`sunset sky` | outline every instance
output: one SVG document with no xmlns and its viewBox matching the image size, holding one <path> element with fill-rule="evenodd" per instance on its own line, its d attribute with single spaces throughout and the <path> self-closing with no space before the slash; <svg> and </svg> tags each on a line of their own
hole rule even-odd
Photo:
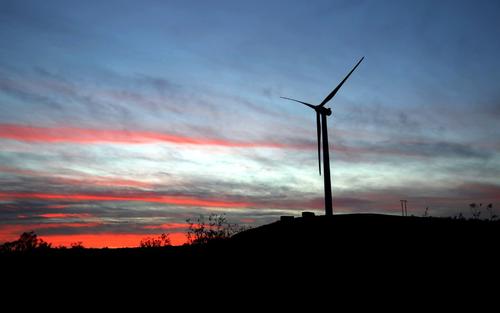
<svg viewBox="0 0 500 313">
<path fill-rule="evenodd" d="M 401 199 L 408 199 L 409 214 L 422 215 L 427 206 L 432 216 L 468 215 L 470 202 L 492 203 L 500 211 L 500 1 L 332 1 L 0 1 L 0 243 L 16 239 L 21 232 L 32 230 L 56 246 L 82 240 L 84 247 L 112 247 L 135 246 L 145 237 L 168 231 L 175 245 L 185 242 L 186 219 L 213 213 L 225 213 L 231 222 L 253 227 L 274 221 L 281 215 L 300 215 L 301 210 L 323 214 L 323 181 L 317 170 L 315 115 L 309 108 L 278 98 L 284 96 L 319 104 L 363 55 L 365 59 L 329 105 L 334 112 L 329 121 L 334 213 L 369 212 L 399 214 Z"/>
</svg>

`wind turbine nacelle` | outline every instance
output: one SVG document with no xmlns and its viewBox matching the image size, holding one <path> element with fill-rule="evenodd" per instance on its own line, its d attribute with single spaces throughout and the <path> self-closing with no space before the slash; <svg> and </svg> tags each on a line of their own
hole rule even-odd
<svg viewBox="0 0 500 313">
<path fill-rule="evenodd" d="M 329 116 L 333 113 L 332 112 L 331 108 L 327 108 L 320 106 L 316 106 L 316 111 L 321 114 L 323 114 Z"/>
</svg>

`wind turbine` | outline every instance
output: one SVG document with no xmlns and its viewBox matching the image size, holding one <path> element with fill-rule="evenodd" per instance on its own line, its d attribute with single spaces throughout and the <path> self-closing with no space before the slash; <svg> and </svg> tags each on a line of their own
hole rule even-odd
<svg viewBox="0 0 500 313">
<path fill-rule="evenodd" d="M 330 108 L 326 108 L 325 106 L 336 94 L 349 77 L 359 65 L 363 61 L 364 57 L 363 56 L 347 75 L 331 93 L 318 105 L 314 105 L 298 100 L 285 97 L 281 97 L 281 98 L 301 103 L 315 110 L 316 112 L 317 139 L 318 151 L 319 173 L 321 176 L 321 137 L 323 137 L 322 145 L 323 144 L 324 187 L 325 201 L 325 215 L 329 216 L 333 215 L 332 201 L 331 180 L 330 173 L 329 150 L 327 124 L 327 116 L 331 116 L 332 112 Z"/>
</svg>

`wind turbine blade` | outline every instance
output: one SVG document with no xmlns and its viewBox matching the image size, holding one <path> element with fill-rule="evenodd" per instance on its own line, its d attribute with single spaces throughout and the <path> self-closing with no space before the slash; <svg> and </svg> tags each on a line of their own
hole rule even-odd
<svg viewBox="0 0 500 313">
<path fill-rule="evenodd" d="M 364 58 L 363 56 L 359 61 L 354 67 L 348 74 L 333 91 L 321 102 L 319 106 L 323 106 L 328 102 L 335 96 L 338 91 L 349 77 L 359 65 L 363 60 Z"/>
<path fill-rule="evenodd" d="M 314 109 L 315 109 L 315 106 L 311 104 L 298 100 L 293 99 L 285 97 L 280 97 L 280 98 L 293 101 L 303 104 Z"/>
<path fill-rule="evenodd" d="M 320 119 L 320 115 L 317 111 L 316 113 L 316 117 L 317 131 L 317 137 L 318 155 L 319 173 L 320 176 L 321 174 L 321 128 Z"/>
</svg>

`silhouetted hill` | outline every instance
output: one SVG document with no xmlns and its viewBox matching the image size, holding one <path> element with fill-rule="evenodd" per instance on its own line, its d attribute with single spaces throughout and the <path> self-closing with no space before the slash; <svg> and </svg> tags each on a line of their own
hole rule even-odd
<svg viewBox="0 0 500 313">
<path fill-rule="evenodd" d="M 368 256 L 386 259 L 403 254 L 411 255 L 420 259 L 430 256 L 435 257 L 447 257 L 461 255 L 467 256 L 468 253 L 481 253 L 485 254 L 496 253 L 499 247 L 500 229 L 500 222 L 446 218 L 416 217 L 407 217 L 372 214 L 347 214 L 343 215 L 309 217 L 277 222 L 266 225 L 237 234 L 232 239 L 233 248 L 240 250 L 250 250 L 255 254 L 263 251 L 277 257 L 281 254 L 298 254 L 307 253 L 311 256 L 337 255 L 344 253 L 342 257 L 348 259 L 363 256 Z"/>
<path fill-rule="evenodd" d="M 477 267 L 490 266 L 498 262 L 500 222 L 443 218 L 404 217 L 370 214 L 343 215 L 308 217 L 276 222 L 239 233 L 228 240 L 197 246 L 168 247 L 153 249 L 130 248 L 126 249 L 76 249 L 37 251 L 20 255 L 0 255 L 2 269 L 7 273 L 30 273 L 42 271 L 52 274 L 74 273 L 79 280 L 102 275 L 123 279 L 123 275 L 147 278 L 187 275 L 192 277 L 230 273 L 240 275 L 252 273 L 272 277 L 278 274 L 294 272 L 304 275 L 313 269 L 332 270 L 337 277 L 364 277 L 376 275 L 380 279 L 389 273 L 405 273 L 406 277 L 411 274 L 417 276 L 428 271 L 452 274 L 456 272 L 475 271 Z"/>
<path fill-rule="evenodd" d="M 467 243 L 476 245 L 493 244 L 500 230 L 500 223 L 496 222 L 480 220 L 470 220 L 449 218 L 415 217 L 409 217 L 375 214 L 347 214 L 343 215 L 303 217 L 285 221 L 279 221 L 243 232 L 234 236 L 233 240 L 239 244 L 258 245 L 268 246 L 273 245 L 282 245 L 288 248 L 292 246 L 304 248 L 311 246 L 317 248 L 323 246 L 339 246 L 354 244 L 364 245 L 373 244 L 381 246 L 398 246 L 402 248 L 411 245 L 433 246 L 444 244 L 451 246 L 462 246 Z"/>
</svg>

